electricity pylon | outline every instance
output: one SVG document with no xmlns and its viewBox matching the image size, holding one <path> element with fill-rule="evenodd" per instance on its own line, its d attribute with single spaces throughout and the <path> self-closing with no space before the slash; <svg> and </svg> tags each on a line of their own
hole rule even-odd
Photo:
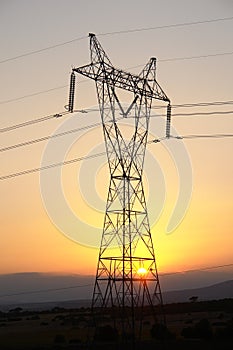
<svg viewBox="0 0 233 350">
<path fill-rule="evenodd" d="M 110 316 L 122 339 L 129 336 L 134 340 L 141 337 L 143 313 L 146 307 L 154 314 L 158 306 L 162 307 L 162 298 L 150 228 L 142 180 L 144 160 L 148 134 L 151 107 L 153 98 L 168 102 L 168 113 L 170 117 L 170 101 L 156 80 L 156 58 L 151 58 L 139 75 L 134 75 L 114 67 L 94 34 L 89 34 L 90 40 L 91 63 L 82 67 L 74 68 L 71 75 L 69 111 L 73 111 L 75 72 L 95 80 L 110 173 L 110 179 L 102 237 L 92 302 L 92 308 Z M 121 118 L 133 115 L 134 121 L 133 136 L 129 139 L 125 138 L 118 122 L 117 111 L 120 111 Z M 128 108 L 124 108 L 117 95 L 118 89 L 123 89 L 133 94 L 132 102 Z M 169 138 L 168 128 L 166 132 Z"/>
</svg>

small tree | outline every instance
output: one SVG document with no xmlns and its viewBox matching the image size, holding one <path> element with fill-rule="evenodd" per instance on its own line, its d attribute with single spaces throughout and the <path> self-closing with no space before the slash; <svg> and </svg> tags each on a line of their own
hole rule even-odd
<svg viewBox="0 0 233 350">
<path fill-rule="evenodd" d="M 22 312 L 24 310 L 20 307 L 15 307 L 17 308 L 11 309 L 10 308 L 9 313 L 12 313 L 17 314 Z"/>
<path fill-rule="evenodd" d="M 198 296 L 193 296 L 189 298 L 190 301 L 194 303 L 195 302 L 197 302 L 198 298 Z"/>
</svg>

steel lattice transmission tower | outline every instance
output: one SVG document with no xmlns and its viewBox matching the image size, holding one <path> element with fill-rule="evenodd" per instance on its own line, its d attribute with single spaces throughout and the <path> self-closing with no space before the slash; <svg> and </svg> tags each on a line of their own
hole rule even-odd
<svg viewBox="0 0 233 350">
<path fill-rule="evenodd" d="M 69 110 L 73 111 L 75 72 L 94 80 L 96 84 L 97 94 L 103 129 L 110 174 L 110 183 L 108 193 L 100 251 L 92 302 L 93 309 L 108 313 L 114 321 L 114 325 L 122 335 L 124 333 L 131 334 L 135 340 L 140 334 L 142 324 L 143 310 L 147 304 L 152 309 L 157 305 L 162 306 L 162 298 L 149 223 L 145 197 L 142 180 L 144 159 L 147 141 L 151 107 L 153 98 L 168 102 L 168 115 L 170 111 L 170 101 L 156 80 L 156 58 L 151 58 L 139 75 L 134 75 L 114 67 L 94 34 L 89 34 L 90 40 L 91 63 L 87 65 L 73 69 L 71 76 Z M 124 137 L 118 122 L 117 111 L 120 111 L 121 117 L 127 117 L 130 112 L 134 119 L 133 135 L 129 140 Z M 132 94 L 132 102 L 129 107 L 124 109 L 117 95 L 118 89 L 126 90 Z"/>
</svg>

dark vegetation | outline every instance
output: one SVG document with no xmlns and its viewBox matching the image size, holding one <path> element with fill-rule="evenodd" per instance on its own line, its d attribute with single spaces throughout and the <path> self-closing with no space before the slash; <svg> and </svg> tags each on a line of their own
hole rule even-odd
<svg viewBox="0 0 233 350">
<path fill-rule="evenodd" d="M 131 334 L 126 334 L 120 338 L 119 333 L 110 325 L 111 317 L 111 312 L 107 315 L 102 315 L 99 319 L 99 326 L 94 334 L 93 322 L 89 308 L 71 309 L 66 309 L 57 307 L 50 310 L 38 312 L 26 311 L 19 307 L 12 309 L 7 312 L 0 312 L 0 349 L 5 350 L 18 350 L 23 349 L 27 350 L 32 349 L 36 350 L 67 349 L 87 349 L 87 341 L 94 338 L 94 344 L 89 344 L 89 349 L 112 349 L 110 350 L 119 349 L 161 349 L 165 350 L 170 349 L 188 350 L 197 349 L 225 350 L 232 349 L 233 339 L 233 299 L 228 299 L 198 302 L 197 299 L 185 303 L 178 303 L 168 304 L 164 306 L 167 320 L 167 326 L 159 324 L 155 324 L 150 314 L 150 310 L 145 308 L 143 326 L 142 340 L 141 344 L 133 344 Z M 122 337 L 124 344 L 121 344 Z"/>
</svg>

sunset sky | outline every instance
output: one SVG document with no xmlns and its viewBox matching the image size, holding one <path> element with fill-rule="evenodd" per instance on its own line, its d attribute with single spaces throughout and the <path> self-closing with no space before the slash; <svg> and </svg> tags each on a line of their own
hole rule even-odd
<svg viewBox="0 0 233 350">
<path fill-rule="evenodd" d="M 44 141 L 1 152 L 1 177 L 48 164 L 64 161 L 105 151 L 99 115 L 97 111 L 97 100 L 94 82 L 79 76 L 76 89 L 75 108 L 81 110 L 93 109 L 87 113 L 76 113 L 7 131 L 4 128 L 65 111 L 64 106 L 68 101 L 68 87 L 71 68 L 90 63 L 88 32 L 95 33 L 115 66 L 128 70 L 135 74 L 139 73 L 150 57 L 157 57 L 157 80 L 174 105 L 222 101 L 233 101 L 233 46 L 232 42 L 233 24 L 233 3 L 229 0 L 133 0 L 101 0 L 97 1 L 69 0 L 30 1 L 0 0 L 0 28 L 1 38 L 0 73 L 1 149 L 17 144 L 73 129 L 84 128 L 79 132 L 56 138 L 52 142 Z M 146 158 L 144 179 L 151 227 L 159 272 L 178 271 L 233 263 L 233 214 L 233 170 L 232 155 L 233 137 L 223 138 L 199 138 L 179 140 L 166 140 L 162 142 L 149 144 Z M 55 272 L 85 274 L 95 274 L 109 180 L 106 157 L 102 156 L 61 167 L 0 180 L 1 201 L 0 208 L 1 239 L 0 274 L 19 272 Z M 182 116 L 174 117 L 172 121 L 177 135 L 233 134 L 233 114 L 214 114 L 208 115 Z M 186 213 L 178 226 L 169 233 L 167 228 L 181 188 L 188 204 Z M 174 114 L 233 111 L 233 104 L 227 104 L 172 109 Z M 164 136 L 163 118 L 152 118 L 149 139 Z M 181 26 L 170 25 L 227 18 L 232 19 Z M 60 189 L 65 203 L 56 190 L 56 177 L 60 171 L 61 177 Z M 46 200 L 55 208 L 55 219 L 51 217 Z M 63 210 L 64 203 L 68 206 L 74 221 Z M 154 110 L 152 114 L 162 114 L 165 110 Z M 123 102 L 128 103 L 127 96 L 122 95 Z M 130 126 L 130 122 L 125 126 L 126 134 Z M 58 228 L 61 221 L 65 229 Z M 146 28 L 151 30 L 131 31 Z"/>
</svg>

